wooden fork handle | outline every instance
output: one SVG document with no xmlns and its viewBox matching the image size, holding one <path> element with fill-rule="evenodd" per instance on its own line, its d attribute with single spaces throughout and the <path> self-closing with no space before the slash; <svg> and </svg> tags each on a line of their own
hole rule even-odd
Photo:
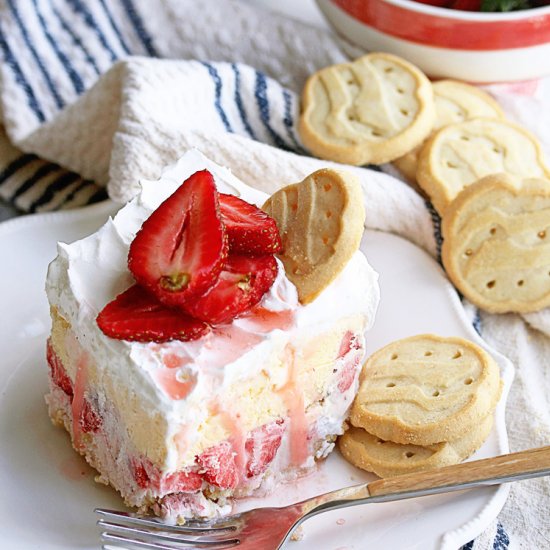
<svg viewBox="0 0 550 550">
<path fill-rule="evenodd" d="M 371 497 L 381 497 L 393 495 L 403 498 L 432 494 L 484 485 L 491 485 L 550 474 L 550 446 L 547 446 L 486 459 L 463 463 L 419 473 L 401 475 L 397 477 L 377 480 L 366 485 Z M 390 497 L 383 500 L 392 500 Z"/>
</svg>

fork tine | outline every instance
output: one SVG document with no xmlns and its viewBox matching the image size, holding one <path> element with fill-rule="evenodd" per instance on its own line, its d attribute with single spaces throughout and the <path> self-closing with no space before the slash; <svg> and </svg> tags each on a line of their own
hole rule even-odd
<svg viewBox="0 0 550 550">
<path fill-rule="evenodd" d="M 114 545 L 126 548 L 154 550 L 182 550 L 182 548 L 186 546 L 189 548 L 205 548 L 192 541 L 178 541 L 176 546 L 169 544 L 160 543 L 131 538 L 107 532 L 103 532 L 101 535 L 101 540 L 109 546 Z M 211 550 L 220 550 L 233 547 L 236 544 L 215 543 L 215 546 L 207 546 Z M 103 544 L 103 548 L 107 547 Z"/>
<path fill-rule="evenodd" d="M 229 533 L 235 531 L 239 528 L 238 517 L 234 515 L 234 519 L 222 518 L 211 520 L 192 520 L 187 522 L 183 525 L 170 525 L 163 522 L 160 518 L 150 517 L 142 517 L 120 511 L 96 508 L 94 512 L 109 519 L 131 524 L 150 527 L 167 531 L 197 536 L 200 535 Z"/>
<path fill-rule="evenodd" d="M 239 539 L 226 539 L 220 538 L 216 539 L 212 538 L 205 539 L 201 538 L 185 539 L 179 534 L 176 535 L 165 533 L 161 531 L 153 531 L 145 529 L 108 522 L 100 519 L 96 524 L 106 530 L 105 532 L 113 531 L 122 534 L 131 535 L 147 539 L 155 539 L 182 544 L 193 545 L 197 547 L 209 547 L 207 548 L 217 547 L 221 544 L 234 545 L 239 543 Z"/>
</svg>

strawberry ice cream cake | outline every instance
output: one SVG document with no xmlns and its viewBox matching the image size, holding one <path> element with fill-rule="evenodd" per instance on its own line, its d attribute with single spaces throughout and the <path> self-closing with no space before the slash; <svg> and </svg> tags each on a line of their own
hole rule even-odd
<svg viewBox="0 0 550 550">
<path fill-rule="evenodd" d="M 306 472 L 333 449 L 356 392 L 360 367 L 365 353 L 365 331 L 372 325 L 379 298 L 377 276 L 362 253 L 357 250 L 335 280 L 311 303 L 302 305 L 276 254 L 282 246 L 275 222 L 258 208 L 268 196 L 239 182 L 229 171 L 209 161 L 197 151 L 190 151 L 155 182 L 143 182 L 142 193 L 93 235 L 71 244 L 58 244 L 58 256 L 49 266 L 46 289 L 51 308 L 52 330 L 47 347 L 50 378 L 47 402 L 52 421 L 68 430 L 74 447 L 99 473 L 98 480 L 114 487 L 130 506 L 168 518 L 209 517 L 230 512 L 232 499 L 265 492 Z"/>
</svg>

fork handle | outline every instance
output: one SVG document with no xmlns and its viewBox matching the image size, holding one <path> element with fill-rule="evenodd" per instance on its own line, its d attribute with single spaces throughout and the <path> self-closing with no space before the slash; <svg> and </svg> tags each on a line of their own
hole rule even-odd
<svg viewBox="0 0 550 550">
<path fill-rule="evenodd" d="M 383 479 L 372 482 L 367 485 L 368 492 L 371 497 L 383 497 L 394 496 L 398 498 L 408 498 L 486 485 L 491 485 L 550 474 L 550 446 L 540 447 L 519 452 L 445 467 L 418 473 L 401 475 L 393 478 Z M 395 500 L 392 498 L 384 498 L 383 500 Z"/>
<path fill-rule="evenodd" d="M 345 488 L 311 498 L 301 503 L 304 519 L 320 513 L 324 511 L 368 503 L 393 501 L 454 491 L 550 475 L 550 446 L 547 446 L 481 460 L 468 462 L 418 473 L 407 474 L 391 478 L 381 479 L 370 483 Z"/>
</svg>

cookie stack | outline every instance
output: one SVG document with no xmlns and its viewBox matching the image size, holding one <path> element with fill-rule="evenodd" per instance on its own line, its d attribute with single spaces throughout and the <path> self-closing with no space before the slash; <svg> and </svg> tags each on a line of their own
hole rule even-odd
<svg viewBox="0 0 550 550">
<path fill-rule="evenodd" d="M 493 413 L 500 396 L 501 384 L 498 366 L 491 356 L 473 342 L 460 338 L 446 338 L 434 335 L 419 335 L 391 343 L 371 356 L 363 368 L 359 392 L 352 407 L 350 418 L 351 426 L 339 440 L 339 448 L 344 457 L 354 465 L 384 478 L 457 463 L 467 458 L 482 445 L 492 428 Z"/>
<path fill-rule="evenodd" d="M 550 178 L 550 168 L 545 161 L 542 149 L 536 138 L 523 128 L 506 120 L 502 109 L 490 95 L 475 87 L 461 82 L 446 80 L 433 83 L 415 66 L 396 56 L 384 53 L 371 53 L 352 62 L 330 66 L 312 75 L 305 85 L 302 96 L 302 112 L 299 123 L 299 131 L 304 144 L 317 157 L 354 165 L 393 163 L 412 184 L 417 184 L 430 198 L 440 216 L 462 189 L 490 174 L 505 173 L 521 178 Z"/>
<path fill-rule="evenodd" d="M 477 88 L 460 82 L 444 80 L 432 84 L 420 70 L 401 58 L 383 53 L 371 53 L 351 62 L 325 68 L 309 77 L 303 92 L 299 130 L 304 143 L 317 157 L 357 165 L 393 162 L 411 184 L 427 195 L 442 218 L 443 242 L 442 260 L 450 279 L 472 303 L 491 313 L 534 312 L 550 306 L 550 170 L 538 141 L 529 131 L 506 120 L 500 107 L 491 96 Z"/>
</svg>

